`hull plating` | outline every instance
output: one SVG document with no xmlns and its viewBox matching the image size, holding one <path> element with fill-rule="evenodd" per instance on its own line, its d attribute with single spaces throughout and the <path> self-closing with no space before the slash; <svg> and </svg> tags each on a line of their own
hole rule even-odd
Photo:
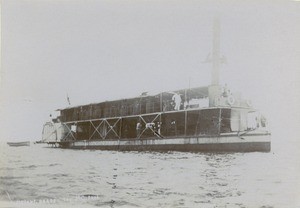
<svg viewBox="0 0 300 208">
<path fill-rule="evenodd" d="M 95 141 L 87 140 L 78 141 L 62 142 L 58 145 L 63 148 L 82 149 L 95 149 L 104 150 L 127 151 L 173 151 L 196 152 L 265 152 L 270 152 L 271 148 L 270 135 L 268 134 L 255 134 L 253 135 L 247 135 L 240 137 L 236 135 L 225 135 L 217 137 L 201 137 L 179 138 L 156 139 L 131 140 L 133 139 L 128 140 L 124 139 L 120 140 L 99 140 Z"/>
</svg>

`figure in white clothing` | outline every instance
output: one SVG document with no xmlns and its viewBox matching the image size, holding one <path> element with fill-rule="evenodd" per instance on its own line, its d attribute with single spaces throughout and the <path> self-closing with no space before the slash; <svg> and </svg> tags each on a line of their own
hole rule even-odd
<svg viewBox="0 0 300 208">
<path fill-rule="evenodd" d="M 172 98 L 172 99 L 174 102 L 175 103 L 174 110 L 180 110 L 181 100 L 181 96 L 178 94 L 174 94 Z"/>
</svg>

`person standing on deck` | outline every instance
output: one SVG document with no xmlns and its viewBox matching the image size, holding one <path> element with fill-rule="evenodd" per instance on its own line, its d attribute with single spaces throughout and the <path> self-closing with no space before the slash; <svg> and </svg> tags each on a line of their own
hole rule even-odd
<svg viewBox="0 0 300 208">
<path fill-rule="evenodd" d="M 136 124 L 136 130 L 137 138 L 139 138 L 141 133 L 142 124 L 139 122 Z"/>
<path fill-rule="evenodd" d="M 181 96 L 178 94 L 174 94 L 172 98 L 173 102 L 174 100 L 175 105 L 174 110 L 178 110 L 176 111 L 180 110 L 181 102 Z"/>
</svg>

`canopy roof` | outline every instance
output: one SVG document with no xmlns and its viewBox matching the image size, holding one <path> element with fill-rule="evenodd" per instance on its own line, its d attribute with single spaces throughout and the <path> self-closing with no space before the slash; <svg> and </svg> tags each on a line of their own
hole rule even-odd
<svg viewBox="0 0 300 208">
<path fill-rule="evenodd" d="M 82 107 L 84 106 L 95 105 L 103 103 L 112 103 L 121 102 L 126 100 L 128 102 L 143 99 L 151 98 L 160 96 L 162 94 L 163 97 L 169 97 L 173 95 L 174 94 L 180 94 L 183 99 L 189 99 L 196 98 L 200 99 L 207 98 L 208 96 L 208 86 L 204 86 L 206 87 L 198 87 L 186 89 L 177 90 L 173 91 L 166 91 L 158 94 L 152 95 L 148 95 L 147 92 L 142 93 L 140 96 L 132 98 L 121 99 L 108 101 L 93 103 L 82 105 L 74 106 L 61 109 L 57 109 L 57 111 L 59 111 L 69 109 Z"/>
</svg>

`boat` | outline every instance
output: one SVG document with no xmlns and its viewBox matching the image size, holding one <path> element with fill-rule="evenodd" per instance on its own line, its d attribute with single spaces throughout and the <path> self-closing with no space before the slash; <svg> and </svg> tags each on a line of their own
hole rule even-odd
<svg viewBox="0 0 300 208">
<path fill-rule="evenodd" d="M 78 149 L 92 149 L 126 151 L 176 151 L 199 152 L 271 152 L 271 134 L 268 129 L 267 120 L 259 111 L 255 109 L 249 99 L 244 99 L 239 92 L 231 92 L 228 87 L 219 84 L 219 69 L 222 62 L 219 51 L 219 21 L 215 18 L 214 25 L 214 37 L 211 61 L 212 63 L 211 84 L 207 86 L 167 91 L 151 95 L 145 92 L 136 97 L 63 108 L 56 111 L 58 115 L 43 126 L 42 141 L 56 147 Z"/>
<path fill-rule="evenodd" d="M 8 145 L 14 147 L 26 146 L 30 146 L 30 141 L 25 141 L 23 142 L 7 142 Z"/>
</svg>

